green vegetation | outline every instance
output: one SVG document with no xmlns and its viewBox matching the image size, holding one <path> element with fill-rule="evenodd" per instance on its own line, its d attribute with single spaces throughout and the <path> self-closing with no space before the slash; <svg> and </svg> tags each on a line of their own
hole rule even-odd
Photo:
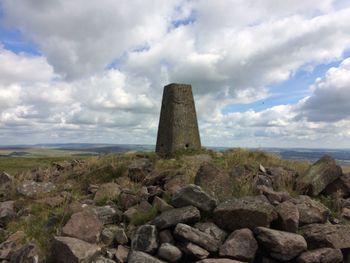
<svg viewBox="0 0 350 263">
<path fill-rule="evenodd" d="M 7 225 L 7 230 L 13 233 L 17 231 L 22 231 L 26 234 L 27 240 L 34 240 L 38 245 L 41 249 L 46 259 L 50 258 L 49 257 L 50 245 L 50 241 L 53 235 L 59 235 L 62 227 L 63 227 L 70 217 L 70 213 L 68 211 L 68 203 L 66 202 L 58 207 L 51 210 L 46 204 L 35 203 L 29 206 L 29 214 L 12 221 Z"/>
<path fill-rule="evenodd" d="M 0 157 L 0 171 L 5 171 L 10 174 L 13 175 L 23 172 L 38 168 L 47 168 L 51 166 L 53 162 L 61 162 L 67 160 L 77 159 L 81 159 L 83 157 L 75 157 L 75 158 L 68 156 L 64 157 L 41 157 L 37 158 L 17 157 Z"/>
<path fill-rule="evenodd" d="M 147 211 L 145 211 L 137 213 L 131 218 L 130 223 L 131 224 L 137 226 L 144 224 L 147 222 L 148 222 L 156 217 L 158 212 L 156 207 L 153 206 L 152 208 Z"/>
</svg>

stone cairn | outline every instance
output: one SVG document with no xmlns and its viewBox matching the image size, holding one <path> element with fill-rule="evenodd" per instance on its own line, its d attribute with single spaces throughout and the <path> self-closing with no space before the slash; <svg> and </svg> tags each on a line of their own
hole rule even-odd
<svg viewBox="0 0 350 263">
<path fill-rule="evenodd" d="M 183 84 L 177 84 L 173 83 L 164 87 L 163 97 L 160 116 L 156 148 L 156 152 L 161 156 L 168 157 L 178 151 L 185 150 L 201 150 L 201 145 L 197 121 L 194 99 L 193 98 L 192 89 L 191 85 Z"/>
</svg>

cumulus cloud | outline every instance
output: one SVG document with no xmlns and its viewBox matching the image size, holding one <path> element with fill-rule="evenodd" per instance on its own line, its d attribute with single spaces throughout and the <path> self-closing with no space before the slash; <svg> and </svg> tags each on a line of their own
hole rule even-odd
<svg viewBox="0 0 350 263">
<path fill-rule="evenodd" d="M 284 0 L 283 4 L 273 0 L 260 1 L 248 0 L 199 1 L 180 0 L 143 2 L 137 0 L 116 2 L 111 0 L 75 1 L 0 0 L 1 6 L 4 11 L 2 21 L 7 27 L 17 29 L 40 48 L 39 55 L 15 53 L 0 46 L 0 142 L 15 142 L 17 137 L 24 141 L 64 141 L 154 143 L 163 86 L 171 82 L 191 83 L 194 90 L 203 142 L 207 144 L 254 146 L 283 146 L 283 143 L 304 145 L 320 139 L 326 141 L 336 129 L 346 139 L 349 135 L 349 110 L 346 104 L 348 97 L 350 61 L 345 59 L 337 68 L 331 69 L 313 84 L 310 96 L 294 104 L 274 106 L 260 111 L 229 112 L 223 111 L 226 105 L 251 103 L 267 98 L 272 95 L 271 86 L 289 79 L 297 72 L 306 68 L 312 71 L 316 65 L 342 60 L 345 50 L 350 47 L 350 9 L 345 5 L 338 6 L 331 0 Z"/>
<path fill-rule="evenodd" d="M 341 120 L 350 118 L 350 110 L 349 106 L 350 96 L 350 58 L 347 58 L 341 63 L 339 67 L 333 67 L 329 69 L 324 77 L 317 79 L 311 87 L 312 95 L 301 102 L 300 109 L 300 116 L 306 117 L 308 121 L 317 122 L 336 122 Z"/>
</svg>

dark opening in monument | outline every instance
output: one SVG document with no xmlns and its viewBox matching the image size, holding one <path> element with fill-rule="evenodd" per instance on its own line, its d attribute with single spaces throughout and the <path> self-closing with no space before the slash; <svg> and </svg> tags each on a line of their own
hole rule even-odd
<svg viewBox="0 0 350 263">
<path fill-rule="evenodd" d="M 185 147 L 185 149 L 189 148 L 189 144 L 186 144 Z"/>
</svg>

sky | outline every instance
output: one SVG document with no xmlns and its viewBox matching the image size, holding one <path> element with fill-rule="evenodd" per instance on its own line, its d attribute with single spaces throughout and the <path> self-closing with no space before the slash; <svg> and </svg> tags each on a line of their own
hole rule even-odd
<svg viewBox="0 0 350 263">
<path fill-rule="evenodd" d="M 350 1 L 346 0 L 191 0 L 73 0 L 0 0 L 0 144 L 77 143 L 155 144 L 157 132 L 163 87 L 172 82 L 192 84 L 202 144 L 207 146 L 252 147 L 350 148 Z"/>
</svg>

